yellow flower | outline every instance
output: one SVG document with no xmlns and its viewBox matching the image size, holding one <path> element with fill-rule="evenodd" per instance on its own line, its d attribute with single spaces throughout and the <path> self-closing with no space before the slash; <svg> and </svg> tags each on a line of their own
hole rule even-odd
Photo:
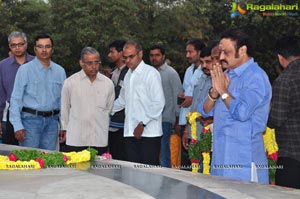
<svg viewBox="0 0 300 199">
<path fill-rule="evenodd" d="M 209 176 L 210 172 L 210 153 L 208 152 L 202 152 L 203 160 L 203 174 L 208 174 Z"/>
<path fill-rule="evenodd" d="M 86 170 L 90 168 L 91 164 L 91 162 L 79 162 L 81 163 L 76 163 L 75 166 L 76 169 L 81 170 Z"/>
<path fill-rule="evenodd" d="M 194 173 L 198 173 L 199 167 L 199 163 L 193 163 L 191 164 L 192 168 L 192 172 Z"/>
<path fill-rule="evenodd" d="M 268 154 L 272 154 L 278 151 L 278 146 L 276 140 L 275 134 L 275 130 L 268 127 L 267 126 L 265 133 L 263 135 L 264 144 L 265 148 L 265 152 L 266 150 Z"/>
<path fill-rule="evenodd" d="M 0 162 L 7 161 L 9 161 L 9 158 L 6 156 L 0 155 Z"/>
<path fill-rule="evenodd" d="M 198 140 L 197 139 L 197 133 L 196 135 L 197 128 L 196 119 L 201 116 L 201 114 L 197 112 L 188 112 L 187 115 L 188 122 L 190 123 L 191 127 L 191 135 L 192 139 Z"/>
<path fill-rule="evenodd" d="M 88 150 L 84 150 L 79 152 L 74 152 L 62 153 L 67 156 L 69 160 L 67 161 L 67 165 L 73 163 L 85 162 L 90 160 L 91 156 L 89 151 Z"/>
</svg>

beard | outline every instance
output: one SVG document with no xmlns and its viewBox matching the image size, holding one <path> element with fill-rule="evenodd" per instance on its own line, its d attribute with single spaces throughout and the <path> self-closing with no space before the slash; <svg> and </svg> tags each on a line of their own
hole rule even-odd
<svg viewBox="0 0 300 199">
<path fill-rule="evenodd" d="M 210 76 L 210 70 L 206 68 L 202 68 L 203 73 L 209 76 Z"/>
</svg>

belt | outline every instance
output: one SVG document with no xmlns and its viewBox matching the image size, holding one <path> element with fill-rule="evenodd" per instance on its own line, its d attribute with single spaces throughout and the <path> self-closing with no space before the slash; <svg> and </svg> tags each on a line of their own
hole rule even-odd
<svg viewBox="0 0 300 199">
<path fill-rule="evenodd" d="M 22 111 L 25 112 L 30 113 L 36 115 L 38 115 L 44 117 L 48 117 L 53 116 L 59 114 L 60 111 L 59 110 L 45 111 L 38 111 L 30 108 L 24 107 L 23 106 Z"/>
</svg>

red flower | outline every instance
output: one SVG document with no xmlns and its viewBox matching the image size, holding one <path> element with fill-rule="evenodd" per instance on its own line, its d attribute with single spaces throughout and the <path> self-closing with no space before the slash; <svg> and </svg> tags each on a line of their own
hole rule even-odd
<svg viewBox="0 0 300 199">
<path fill-rule="evenodd" d="M 63 158 L 66 163 L 68 161 L 68 157 L 67 156 L 63 154 Z"/>
<path fill-rule="evenodd" d="M 196 145 L 198 141 L 194 139 L 192 139 L 191 142 L 193 145 Z"/>
<path fill-rule="evenodd" d="M 18 159 L 16 155 L 12 153 L 10 153 L 9 158 L 10 161 L 14 161 L 14 162 L 18 160 L 16 159 Z"/>
<path fill-rule="evenodd" d="M 39 163 L 41 168 L 44 168 L 44 160 L 41 158 L 37 158 L 35 161 Z"/>
<path fill-rule="evenodd" d="M 190 159 L 191 163 L 200 163 L 200 160 L 191 159 L 191 161 Z"/>
<path fill-rule="evenodd" d="M 210 129 L 208 128 L 207 130 L 204 126 L 202 129 L 202 132 L 205 134 L 210 133 Z"/>
<path fill-rule="evenodd" d="M 278 152 L 274 152 L 276 153 L 268 154 L 268 157 L 272 159 L 277 162 L 278 156 Z"/>
</svg>

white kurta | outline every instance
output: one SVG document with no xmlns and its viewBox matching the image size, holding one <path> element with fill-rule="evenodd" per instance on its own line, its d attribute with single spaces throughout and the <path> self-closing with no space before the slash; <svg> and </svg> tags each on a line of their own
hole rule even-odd
<svg viewBox="0 0 300 199">
<path fill-rule="evenodd" d="M 89 146 L 104 147 L 108 145 L 108 132 L 110 116 L 109 116 L 112 108 L 115 95 L 114 94 L 114 86 L 111 80 L 98 72 L 97 77 L 92 83 L 82 69 L 81 71 L 73 75 L 66 80 L 65 80 L 62 91 L 61 114 L 62 129 L 67 131 L 66 140 L 66 145 L 77 146 Z"/>
<path fill-rule="evenodd" d="M 133 137 L 134 130 L 139 123 L 139 122 L 143 122 L 146 126 L 143 132 L 142 137 L 157 137 L 162 135 L 162 114 L 163 108 L 165 104 L 165 100 L 162 86 L 161 79 L 159 72 L 153 67 L 148 65 L 141 61 L 141 62 L 134 71 L 130 70 L 126 74 L 122 88 L 119 96 L 114 103 L 112 114 L 125 108 L 125 118 L 124 133 L 124 137 Z"/>
</svg>

